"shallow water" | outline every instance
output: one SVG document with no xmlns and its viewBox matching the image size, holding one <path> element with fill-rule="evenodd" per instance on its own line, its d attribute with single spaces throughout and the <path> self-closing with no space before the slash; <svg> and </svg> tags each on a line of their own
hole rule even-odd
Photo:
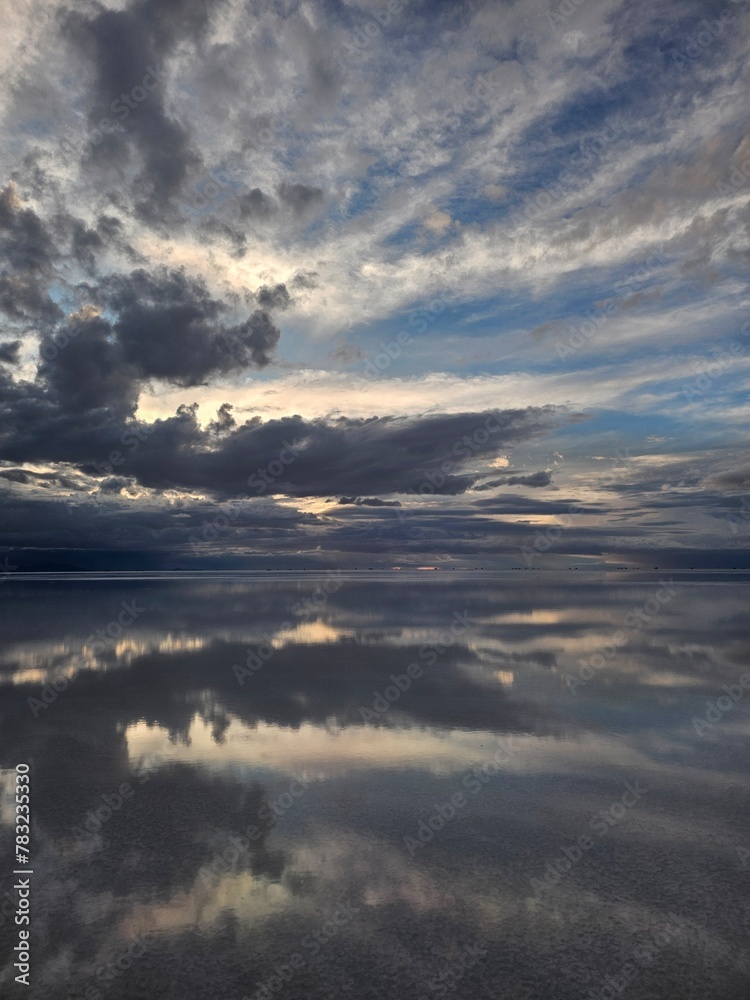
<svg viewBox="0 0 750 1000">
<path fill-rule="evenodd" d="M 246 998 L 588 998 L 743 1000 L 750 994 L 750 786 L 748 760 L 750 657 L 747 584 L 736 580 L 599 579 L 548 574 L 343 576 L 307 573 L 173 579 L 11 580 L 3 585 L 0 663 L 0 914 L 0 990 L 3 996 L 241 1000 Z M 17 986 L 9 954 L 16 943 L 13 840 L 15 765 L 30 764 L 32 822 L 31 987 Z"/>
</svg>

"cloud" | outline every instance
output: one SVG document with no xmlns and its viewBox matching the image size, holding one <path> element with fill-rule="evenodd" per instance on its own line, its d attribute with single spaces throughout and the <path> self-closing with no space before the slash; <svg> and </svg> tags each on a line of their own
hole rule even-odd
<svg viewBox="0 0 750 1000">
<path fill-rule="evenodd" d="M 718 489 L 733 490 L 746 490 L 750 491 L 750 465 L 745 465 L 720 472 L 716 472 L 706 479 L 706 486 L 713 487 Z"/>
<path fill-rule="evenodd" d="M 44 380 L 63 413 L 72 414 L 83 414 L 93 410 L 109 410 L 112 414 L 125 415 L 133 413 L 137 402 L 138 378 L 135 367 L 127 363 L 120 344 L 111 339 L 111 326 L 98 315 L 84 314 L 73 318 L 70 324 L 63 325 L 57 333 L 64 338 L 65 349 L 60 350 L 49 333 L 42 338 L 40 350 L 43 359 L 39 367 L 39 375 Z"/>
<path fill-rule="evenodd" d="M 747 425 L 747 245 L 750 166 L 746 116 L 748 14 L 740 4 L 720 41 L 681 61 L 703 15 L 679 3 L 636 11 L 623 0 L 578 5 L 561 25 L 550 24 L 548 0 L 417 7 L 386 22 L 362 5 L 129 0 L 119 4 L 17 10 L 0 111 L 7 141 L 0 159 L 0 305 L 7 327 L 0 353 L 0 455 L 30 478 L 10 484 L 25 494 L 58 489 L 56 481 L 33 478 L 38 462 L 92 492 L 109 479 L 128 479 L 134 488 L 96 494 L 118 524 L 142 537 L 137 505 L 187 491 L 222 500 L 258 490 L 320 515 L 297 530 L 296 545 L 342 546 L 336 552 L 396 544 L 393 504 L 420 509 L 443 554 L 489 543 L 497 552 L 517 530 L 492 518 L 554 516 L 519 497 L 490 509 L 470 502 L 493 491 L 559 488 L 561 496 L 612 504 L 603 517 L 645 519 L 672 504 L 671 543 L 683 546 L 685 533 L 715 547 L 715 508 L 730 489 L 746 489 L 739 443 Z M 664 452 L 694 455 L 695 476 L 656 468 L 601 486 L 601 457 L 652 433 L 664 439 Z M 520 421 L 462 456 L 451 450 L 497 407 Z M 708 389 L 688 400 L 685 389 L 712 365 Z M 385 353 L 391 362 L 378 378 L 365 363 Z M 588 533 L 575 543 L 595 551 L 602 537 Z M 498 443 L 515 451 L 496 472 Z"/>
<path fill-rule="evenodd" d="M 22 344 L 20 340 L 8 341 L 0 343 L 0 363 L 12 365 L 18 363 L 20 349 Z"/>
<path fill-rule="evenodd" d="M 383 500 L 379 498 L 342 497 L 341 497 L 337 500 L 340 505 L 351 505 L 371 507 L 401 507 L 401 502 L 397 500 Z"/>
<path fill-rule="evenodd" d="M 263 422 L 256 418 L 236 427 L 229 418 L 202 431 L 197 422 L 195 408 L 182 407 L 174 417 L 148 425 L 132 420 L 135 382 L 116 358 L 116 344 L 107 339 L 105 322 L 97 316 L 81 324 L 81 331 L 55 359 L 41 367 L 48 390 L 39 385 L 4 385 L 9 432 L 0 446 L 0 457 L 13 461 L 22 453 L 28 461 L 65 461 L 90 471 L 109 465 L 109 473 L 132 475 L 141 485 L 154 489 L 198 489 L 220 497 L 285 493 L 291 496 L 369 496 L 376 490 L 384 494 L 418 491 L 428 482 L 439 493 L 465 492 L 476 480 L 476 475 L 462 473 L 464 466 L 480 457 L 550 432 L 571 417 L 562 411 L 549 408 L 426 416 L 419 418 L 382 417 L 307 421 L 295 416 Z M 109 454 L 117 451 L 121 468 L 113 469 Z M 75 376 L 80 370 L 87 375 L 81 383 Z"/>
<path fill-rule="evenodd" d="M 227 310 L 225 304 L 212 297 L 203 282 L 196 278 L 191 278 L 183 271 L 162 269 L 152 274 L 140 269 L 131 273 L 124 283 L 113 278 L 105 280 L 100 292 L 106 304 L 119 314 L 112 327 L 121 347 L 124 360 L 136 370 L 142 378 L 158 378 L 185 386 L 199 384 L 215 373 L 268 365 L 281 334 L 265 309 L 255 310 L 244 322 L 230 326 L 222 323 L 221 318 Z M 265 297 L 283 303 L 283 286 L 277 286 L 273 294 Z"/>
<path fill-rule="evenodd" d="M 118 477 L 114 476 L 104 479 L 99 486 L 99 491 L 104 494 L 111 494 L 116 495 L 121 494 L 123 490 L 133 486 L 133 480 L 126 477 Z"/>
<path fill-rule="evenodd" d="M 52 235 L 37 214 L 31 209 L 22 207 L 14 186 L 10 184 L 0 191 L 0 268 L 0 307 L 10 319 L 51 321 L 61 315 L 61 310 L 52 300 L 46 287 L 52 272 L 52 264 L 56 255 Z"/>
<path fill-rule="evenodd" d="M 552 482 L 551 474 L 547 471 L 540 471 L 535 473 L 526 475 L 514 475 L 508 476 L 483 483 L 474 487 L 477 490 L 486 490 L 502 486 L 522 485 L 534 488 L 541 488 L 549 486 Z"/>
<path fill-rule="evenodd" d="M 361 496 L 418 491 L 431 473 L 438 493 L 464 492 L 477 477 L 460 473 L 466 462 L 478 455 L 492 455 L 497 449 L 547 433 L 569 417 L 552 407 L 520 411 L 498 411 L 494 414 L 465 414 L 425 416 L 420 418 L 375 417 L 367 419 L 304 420 L 295 416 L 264 422 L 253 420 L 231 431 L 212 448 L 192 416 L 185 413 L 177 420 L 157 421 L 149 438 L 129 462 L 128 469 L 144 485 L 154 488 L 173 486 L 202 489 L 224 496 L 261 495 L 280 492 L 294 497 Z M 494 434 L 472 436 L 489 421 L 496 427 Z M 439 468 L 446 460 L 455 471 L 444 475 Z M 175 433 L 183 443 L 174 449 Z"/>
<path fill-rule="evenodd" d="M 271 198 L 266 195 L 257 187 L 238 198 L 238 207 L 241 219 L 264 220 L 271 218 L 278 210 L 278 204 Z"/>
<path fill-rule="evenodd" d="M 440 236 L 444 235 L 449 230 L 453 223 L 450 215 L 442 211 L 436 211 L 426 218 L 423 223 L 424 227 L 434 234 Z"/>
<path fill-rule="evenodd" d="M 288 308 L 292 303 L 292 299 L 285 285 L 281 283 L 271 287 L 263 285 L 257 292 L 256 297 L 257 301 L 260 306 L 265 309 L 278 309 L 283 310 Z"/>
<path fill-rule="evenodd" d="M 296 183 L 290 183 L 285 181 L 280 184 L 277 190 L 278 195 L 282 203 L 292 210 L 294 214 L 301 216 L 321 206 L 324 201 L 324 194 L 322 188 Z"/>
<path fill-rule="evenodd" d="M 356 345 L 346 343 L 342 343 L 329 352 L 328 357 L 334 362 L 344 367 L 348 367 L 358 362 L 363 362 L 366 358 L 361 348 Z"/>
<path fill-rule="evenodd" d="M 493 201 L 503 201 L 506 197 L 508 193 L 508 189 L 503 185 L 493 184 L 489 184 L 484 187 L 483 192 L 486 197 Z"/>
<path fill-rule="evenodd" d="M 67 13 L 65 30 L 80 58 L 91 65 L 94 77 L 88 120 L 94 129 L 104 117 L 127 122 L 124 138 L 113 130 L 107 131 L 101 144 L 94 149 L 91 159 L 102 166 L 113 162 L 122 143 L 135 148 L 140 156 L 141 168 L 135 179 L 138 196 L 135 202 L 136 211 L 143 221 L 154 225 L 175 215 L 175 201 L 190 172 L 201 164 L 201 156 L 191 145 L 188 129 L 166 111 L 164 61 L 174 54 L 180 44 L 198 45 L 205 36 L 214 13 L 223 4 L 214 0 L 207 3 L 185 0 L 166 5 L 153 0 L 139 0 L 120 10 L 101 8 L 91 17 L 77 11 Z"/>
</svg>

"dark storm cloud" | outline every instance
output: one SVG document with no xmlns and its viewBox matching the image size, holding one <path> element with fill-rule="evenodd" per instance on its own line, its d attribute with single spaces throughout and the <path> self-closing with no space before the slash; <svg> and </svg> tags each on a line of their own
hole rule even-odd
<svg viewBox="0 0 750 1000">
<path fill-rule="evenodd" d="M 83 414 L 100 408 L 122 416 L 134 412 L 138 396 L 138 384 L 135 367 L 126 363 L 121 346 L 110 338 L 111 329 L 108 323 L 99 317 L 75 319 L 71 324 L 63 325 L 58 332 L 68 338 L 63 350 L 59 350 L 51 335 L 47 334 L 42 338 L 40 350 L 43 360 L 39 368 L 40 377 L 46 380 L 51 395 L 57 403 L 61 412 L 68 414 Z"/>
<path fill-rule="evenodd" d="M 318 272 L 306 272 L 302 271 L 295 274 L 292 279 L 291 283 L 294 288 L 309 289 L 314 289 L 318 287 L 318 283 L 316 279 L 318 278 Z"/>
<path fill-rule="evenodd" d="M 48 279 L 53 275 L 55 266 L 62 258 L 73 258 L 91 272 L 96 271 L 97 257 L 107 245 L 118 240 L 123 232 L 122 222 L 114 216 L 102 214 L 93 229 L 81 220 L 64 210 L 58 209 L 47 219 L 42 219 L 33 208 L 23 204 L 18 195 L 15 183 L 9 183 L 0 193 L 0 263 L 11 273 L 21 277 L 40 276 Z"/>
<path fill-rule="evenodd" d="M 275 200 L 264 194 L 260 189 L 256 187 L 246 194 L 242 195 L 237 201 L 241 219 L 265 220 L 270 218 L 280 210 Z"/>
<path fill-rule="evenodd" d="M 41 339 L 41 360 L 36 383 L 0 381 L 0 457 L 10 461 L 65 462 L 100 480 L 98 502 L 79 500 L 80 486 L 71 484 L 73 498 L 57 504 L 34 504 L 27 493 L 41 482 L 8 473 L 16 491 L 5 502 L 7 543 L 92 552 L 113 545 L 121 551 L 185 551 L 191 539 L 208 542 L 200 532 L 216 513 L 207 505 L 202 522 L 195 501 L 177 510 L 153 497 L 132 502 L 122 494 L 137 484 L 156 490 L 200 490 L 217 498 L 262 496 L 279 492 L 299 497 L 341 496 L 340 504 L 367 516 L 390 515 L 380 542 L 397 545 L 404 529 L 394 521 L 400 501 L 380 499 L 383 493 L 460 495 L 475 483 L 477 476 L 463 471 L 461 466 L 547 432 L 573 417 L 554 407 L 408 418 L 308 420 L 295 416 L 263 423 L 256 417 L 239 426 L 226 405 L 204 429 L 198 424 L 194 407 L 181 407 L 173 417 L 147 425 L 132 418 L 142 382 L 155 377 L 181 385 L 195 385 L 218 373 L 267 364 L 280 335 L 266 309 L 257 309 L 244 323 L 229 325 L 227 306 L 212 295 L 201 280 L 164 268 L 138 269 L 124 279 L 114 275 L 80 288 L 101 312 L 90 306 Z M 261 509 L 239 517 L 219 539 L 222 551 L 297 555 L 301 536 L 334 546 L 344 553 L 368 550 L 362 532 L 295 512 Z M 119 236 L 118 220 L 101 217 L 94 230 L 69 217 L 58 218 L 55 231 L 70 253 L 93 274 L 106 242 Z M 446 533 L 457 554 L 496 530 L 490 519 L 472 512 Z M 289 184 L 281 187 L 286 205 L 300 214 L 323 198 L 320 190 Z M 286 285 L 262 286 L 254 298 L 259 306 L 283 308 L 292 302 Z M 33 213 L 20 219 L 43 251 L 44 226 Z M 300 272 L 290 282 L 295 289 L 314 286 L 314 273 Z M 416 554 L 429 548 L 422 540 L 409 540 L 408 547 Z M 30 258 L 46 268 L 48 258 L 41 251 Z M 217 550 L 207 543 L 205 556 Z"/>
<path fill-rule="evenodd" d="M 555 407 L 429 416 L 417 418 L 378 417 L 366 419 L 306 420 L 298 415 L 265 422 L 255 418 L 238 427 L 226 418 L 202 430 L 193 407 L 180 407 L 176 415 L 149 425 L 132 420 L 136 382 L 129 367 L 118 362 L 119 341 L 107 339 L 107 325 L 99 316 L 81 323 L 81 333 L 41 369 L 45 382 L 32 383 L 14 382 L 0 373 L 0 459 L 11 461 L 65 461 L 92 473 L 127 475 L 154 489 L 199 489 L 221 497 L 286 493 L 293 496 L 373 496 L 379 493 L 417 493 L 429 485 L 432 492 L 461 493 L 475 483 L 476 475 L 460 474 L 461 463 L 541 435 L 575 417 Z"/>
<path fill-rule="evenodd" d="M 34 319 L 50 321 L 62 315 L 61 311 L 50 298 L 46 285 L 52 273 L 52 265 L 56 255 L 54 238 L 40 217 L 30 208 L 21 205 L 13 185 L 9 184 L 0 193 L 0 307 L 11 320 L 22 321 Z"/>
<path fill-rule="evenodd" d="M 110 245 L 114 244 L 120 246 L 125 250 L 129 249 L 122 242 L 123 227 L 122 223 L 118 218 L 102 214 L 97 221 L 96 228 L 92 229 L 80 220 L 66 217 L 61 220 L 68 233 L 71 253 L 85 271 L 92 275 L 97 272 L 100 254 Z"/>
<path fill-rule="evenodd" d="M 247 239 L 246 235 L 222 220 L 214 218 L 201 220 L 198 233 L 199 242 L 203 245 L 214 245 L 225 246 L 230 255 L 236 259 L 240 259 L 245 255 L 247 247 Z"/>
<path fill-rule="evenodd" d="M 38 198 L 49 192 L 53 192 L 57 195 L 60 189 L 58 179 L 40 167 L 39 161 L 42 155 L 40 150 L 36 149 L 22 157 L 21 165 L 10 173 L 10 178 L 21 192 L 21 196 L 25 198 Z"/>
<path fill-rule="evenodd" d="M 750 464 L 739 467 L 716 473 L 707 480 L 707 485 L 722 489 L 730 490 L 750 490 Z"/>
<path fill-rule="evenodd" d="M 52 362 L 46 362 L 46 377 L 33 382 L 14 381 L 0 370 L 0 458 L 12 462 L 34 462 L 41 461 L 81 463 L 102 459 L 111 449 L 124 447 L 121 437 L 134 424 L 126 419 L 128 410 L 132 407 L 132 386 L 127 379 L 122 380 L 101 344 L 101 334 L 93 321 L 93 328 L 87 335 L 85 322 L 83 337 L 91 339 L 96 362 L 89 374 L 95 380 L 93 386 L 77 385 L 75 367 L 61 361 L 67 354 L 67 348 Z M 123 393 L 119 396 L 107 396 L 101 385 L 106 381 L 110 390 L 116 387 Z M 82 404 L 85 400 L 100 403 L 99 409 L 87 410 Z"/>
<path fill-rule="evenodd" d="M 52 322 L 63 314 L 50 298 L 44 285 L 36 275 L 14 275 L 5 273 L 0 275 L 0 308 L 10 319 L 18 321 L 29 321 L 35 319 Z"/>
<path fill-rule="evenodd" d="M 160 450 L 162 430 L 172 422 L 158 422 L 150 439 L 133 457 L 132 470 L 143 484 L 161 489 L 169 483 L 205 489 L 225 495 L 284 493 L 294 496 L 366 496 L 375 494 L 417 492 L 432 481 L 436 492 L 462 492 L 477 478 L 471 475 L 448 475 L 440 469 L 445 461 L 458 471 L 461 462 L 543 434 L 571 417 L 555 407 L 473 414 L 430 415 L 418 418 L 377 417 L 368 419 L 306 420 L 298 416 L 268 421 L 250 421 L 223 438 L 219 446 L 209 451 L 196 424 L 189 428 L 184 413 L 182 431 L 192 439 L 192 449 Z M 480 444 L 475 434 L 489 424 L 495 429 Z"/>
<path fill-rule="evenodd" d="M 223 325 L 220 319 L 227 309 L 224 303 L 214 298 L 200 279 L 188 277 L 184 271 L 162 269 L 151 273 L 139 268 L 123 283 L 114 278 L 105 280 L 100 291 L 104 301 L 119 314 L 113 326 L 124 360 L 135 369 L 142 378 L 160 378 L 184 386 L 201 384 L 212 374 L 268 365 L 281 334 L 264 308 L 256 310 L 243 323 L 231 326 Z"/>
<path fill-rule="evenodd" d="M 516 475 L 506 476 L 475 486 L 474 490 L 487 490 L 501 486 L 518 485 L 523 485 L 534 488 L 539 488 L 549 486 L 552 482 L 552 478 L 550 473 L 545 471 L 540 471 L 535 473 L 526 475 Z"/>
<path fill-rule="evenodd" d="M 191 407 L 149 425 L 135 418 L 138 395 L 162 391 L 152 380 L 186 388 L 232 375 L 232 399 L 251 368 L 267 366 L 280 336 L 273 314 L 305 300 L 290 325 L 289 367 L 325 357 L 314 328 L 337 337 L 337 316 L 365 326 L 396 324 L 411 295 L 433 295 L 420 212 L 430 203 L 450 213 L 434 279 L 461 291 L 451 322 L 444 316 L 389 374 L 398 377 L 455 369 L 455 343 L 471 344 L 499 286 L 483 240 L 500 247 L 503 295 L 522 296 L 528 311 L 516 318 L 542 348 L 585 308 L 649 306 L 685 303 L 692 283 L 714 284 L 747 258 L 732 234 L 746 229 L 746 128 L 722 88 L 741 79 L 734 31 L 672 67 L 681 85 L 672 87 L 657 44 L 655 74 L 644 82 L 639 75 L 651 18 L 581 9 L 567 22 L 589 40 L 585 71 L 604 72 L 593 94 L 578 61 L 522 19 L 514 5 L 483 3 L 436 13 L 425 4 L 388 28 L 351 4 L 323 5 L 312 14 L 297 2 L 229 4 L 208 0 L 88 0 L 55 10 L 38 37 L 28 25 L 24 56 L 8 63 L 9 186 L 0 197 L 0 304 L 10 327 L 0 347 L 0 456 L 14 464 L 0 472 L 13 497 L 12 537 L 55 545 L 177 549 L 215 509 L 184 498 L 191 491 L 262 507 L 270 494 L 331 498 L 318 519 L 280 527 L 278 512 L 234 523 L 217 540 L 214 553 L 312 553 L 323 560 L 354 552 L 467 555 L 510 552 L 536 529 L 535 517 L 566 516 L 574 499 L 543 503 L 515 493 L 554 498 L 597 486 L 597 463 L 582 446 L 572 489 L 552 493 L 546 464 L 558 441 L 524 468 L 493 468 L 498 449 L 556 428 L 555 418 L 535 426 L 529 409 L 479 447 L 453 451 L 485 415 L 375 419 L 248 419 L 255 410 L 216 408 L 225 396 L 213 393 L 200 425 Z M 657 515 L 673 507 L 672 539 L 683 545 L 691 507 L 713 518 L 736 546 L 743 526 L 739 493 L 750 490 L 745 457 L 736 453 L 719 465 L 697 456 L 695 473 L 629 468 L 597 509 L 622 541 L 632 520 L 650 518 L 642 533 L 669 527 Z M 544 217 L 548 294 L 538 296 L 538 215 L 527 210 L 513 237 L 520 252 L 505 254 L 505 208 L 555 196 Z M 286 384 L 254 385 L 247 393 L 260 412 L 295 414 Z M 603 552 L 606 530 L 574 523 L 554 551 Z M 506 41 L 510 48 L 499 64 L 502 95 L 466 101 L 465 85 L 492 67 Z M 593 344 L 628 349 L 635 383 L 643 375 L 642 339 L 619 338 L 619 327 Z M 542 107 L 520 79 L 548 70 L 560 93 L 555 105 Z M 672 440 L 659 387 L 634 410 L 649 413 L 649 431 Z M 342 368 L 364 358 L 356 332 L 328 356 Z M 151 256 L 195 261 L 205 280 L 150 264 Z M 697 27 L 681 17 L 665 28 L 679 54 Z M 683 324 L 662 313 L 660 351 L 675 347 Z M 629 270 L 660 237 L 669 263 Z M 71 484 L 59 507 L 29 505 L 32 496 L 51 501 L 56 475 Z M 570 397 L 588 377 L 583 352 L 563 363 L 575 378 Z M 457 379 L 501 372 L 491 351 Z M 37 379 L 12 364 L 28 361 L 32 333 L 41 345 Z M 618 84 L 604 70 L 619 51 L 626 74 Z M 330 207 L 330 225 L 310 234 L 307 224 Z M 180 512 L 149 491 L 178 490 Z M 255 274 L 248 289 L 224 296 L 245 272 Z M 701 137 L 691 116 L 722 125 Z M 505 117 L 525 123 L 508 144 Z M 120 284 L 100 275 L 140 268 Z M 505 163 L 501 176 L 484 176 L 489 162 Z M 706 71 L 731 55 L 715 82 Z M 703 406 L 705 413 L 719 413 L 719 393 Z M 101 119 L 112 119 L 116 132 L 102 134 Z M 58 473 L 30 471 L 56 461 Z M 495 332 L 510 336 L 506 313 Z M 450 37 L 450 67 L 441 40 Z"/>
<path fill-rule="evenodd" d="M 209 423 L 209 430 L 217 434 L 225 433 L 236 427 L 236 421 L 232 413 L 233 408 L 231 404 L 224 403 L 218 408 L 216 418 Z"/>
<path fill-rule="evenodd" d="M 0 472 L 0 477 L 11 482 L 26 484 L 30 482 L 30 474 L 21 469 L 5 469 Z"/>
<path fill-rule="evenodd" d="M 472 501 L 471 506 L 476 510 L 480 510 L 485 513 L 520 513 L 552 515 L 570 514 L 571 506 L 574 506 L 577 514 L 596 514 L 601 515 L 609 509 L 602 504 L 596 503 L 582 504 L 572 497 L 564 499 L 542 500 L 510 494 Z"/>
<path fill-rule="evenodd" d="M 2 259 L 17 271 L 26 272 L 43 270 L 50 265 L 54 254 L 52 238 L 42 221 L 32 209 L 22 207 L 12 186 L 8 185 L 0 193 L 0 252 Z"/>
<path fill-rule="evenodd" d="M 126 477 L 121 477 L 113 476 L 102 481 L 99 486 L 99 492 L 105 494 L 119 495 L 124 490 L 134 485 L 134 481 Z"/>
<path fill-rule="evenodd" d="M 193 559 L 213 555 L 216 541 L 221 551 L 262 551 L 298 547 L 300 532 L 314 530 L 318 520 L 317 516 L 267 502 L 245 502 L 238 505 L 216 531 L 217 506 L 209 502 L 184 497 L 177 506 L 157 495 L 142 496 L 136 501 L 123 495 L 123 491 L 133 489 L 132 477 L 115 475 L 103 478 L 96 493 L 87 493 L 76 483 L 59 474 L 35 474 L 24 470 L 0 470 L 0 479 L 5 480 L 0 492 L 3 514 L 3 544 L 15 548 L 68 549 L 67 561 L 81 564 L 84 554 L 116 549 L 122 552 L 179 552 Z M 108 566 L 106 556 L 99 561 L 86 556 L 85 567 Z M 32 488 L 46 485 L 59 488 L 43 492 Z M 22 552 L 14 562 L 28 564 Z"/>
<path fill-rule="evenodd" d="M 397 500 L 391 500 L 389 501 L 378 498 L 342 497 L 338 501 L 338 505 L 350 505 L 372 507 L 402 507 L 401 502 Z"/>
<path fill-rule="evenodd" d="M 282 182 L 277 189 L 280 200 L 297 215 L 301 215 L 321 205 L 324 200 L 324 194 L 322 188 L 310 186 L 299 183 Z"/>
<path fill-rule="evenodd" d="M 0 343 L 0 363 L 12 365 L 17 363 L 19 359 L 19 355 L 21 344 L 20 340 L 5 342 Z"/>
<path fill-rule="evenodd" d="M 223 366 L 222 370 L 240 369 L 244 367 L 264 367 L 270 364 L 272 353 L 280 338 L 280 332 L 267 312 L 263 310 L 255 310 L 245 322 L 226 330 L 224 335 L 229 343 L 231 361 Z"/>
<path fill-rule="evenodd" d="M 273 286 L 262 286 L 256 294 L 256 298 L 259 305 L 265 309 L 278 309 L 283 310 L 289 307 L 293 301 L 286 287 L 282 282 Z"/>
<path fill-rule="evenodd" d="M 60 473 L 43 473 L 14 468 L 0 470 L 0 477 L 12 483 L 27 485 L 35 485 L 46 489 L 53 486 L 62 487 L 66 489 L 77 489 L 81 488 L 70 478 Z"/>
<path fill-rule="evenodd" d="M 201 157 L 191 146 L 188 131 L 166 112 L 164 89 L 160 84 L 164 71 L 164 61 L 183 43 L 199 44 L 222 0 L 144 0 L 131 4 L 123 10 L 113 10 L 98 6 L 91 17 L 77 11 L 68 13 L 66 24 L 67 32 L 81 57 L 92 63 L 95 77 L 89 116 L 93 128 L 104 118 L 126 123 L 125 133 L 109 131 L 93 153 L 94 159 L 104 162 L 115 158 L 120 142 L 135 143 L 142 160 L 142 169 L 134 184 L 137 212 L 144 221 L 156 223 L 171 215 L 173 197 L 178 194 L 190 171 L 200 165 Z M 144 91 L 144 97 L 133 93 L 138 86 Z"/>
<path fill-rule="evenodd" d="M 66 275 L 64 264 L 75 262 L 90 275 L 95 275 L 98 269 L 98 259 L 112 244 L 126 252 L 132 252 L 122 239 L 122 222 L 113 216 L 101 215 L 93 228 L 62 209 L 57 209 L 48 219 L 42 219 L 33 208 L 21 204 L 14 184 L 9 184 L 0 193 L 0 307 L 11 321 L 22 323 L 42 322 L 46 329 L 63 316 L 62 308 L 50 297 L 50 289 L 56 283 L 74 292 Z M 82 284 L 79 290 L 88 288 Z"/>
<path fill-rule="evenodd" d="M 73 233 L 73 245 L 76 258 L 87 271 L 91 273 L 96 270 L 98 253 L 104 245 L 101 237 L 96 231 L 86 227 L 83 223 L 77 222 Z"/>
</svg>

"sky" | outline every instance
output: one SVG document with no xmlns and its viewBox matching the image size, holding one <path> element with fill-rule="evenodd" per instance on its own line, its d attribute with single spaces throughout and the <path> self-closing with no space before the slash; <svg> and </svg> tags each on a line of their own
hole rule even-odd
<svg viewBox="0 0 750 1000">
<path fill-rule="evenodd" d="M 1 56 L 0 247 L 0 579 L 28 568 L 93 569 L 391 567 L 566 569 L 570 567 L 746 567 L 750 565 L 750 456 L 748 452 L 750 317 L 747 277 L 750 255 L 749 2 L 578 0 L 431 1 L 138 0 L 128 3 L 26 3 L 5 11 Z"/>
</svg>

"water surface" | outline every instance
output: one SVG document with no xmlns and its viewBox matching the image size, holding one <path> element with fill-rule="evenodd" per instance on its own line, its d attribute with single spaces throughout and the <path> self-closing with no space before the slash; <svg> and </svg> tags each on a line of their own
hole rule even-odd
<svg viewBox="0 0 750 1000">
<path fill-rule="evenodd" d="M 291 573 L 174 579 L 10 580 L 3 586 L 0 662 L 1 892 L 11 892 L 14 767 L 24 761 L 32 767 L 32 987 L 16 985 L 9 955 L 18 938 L 5 904 L 0 928 L 2 996 L 168 1000 L 264 998 L 595 998 L 737 1000 L 749 996 L 750 856 L 748 750 L 750 687 L 748 586 L 738 579 L 603 579 L 546 574 L 353 576 Z"/>
</svg>

